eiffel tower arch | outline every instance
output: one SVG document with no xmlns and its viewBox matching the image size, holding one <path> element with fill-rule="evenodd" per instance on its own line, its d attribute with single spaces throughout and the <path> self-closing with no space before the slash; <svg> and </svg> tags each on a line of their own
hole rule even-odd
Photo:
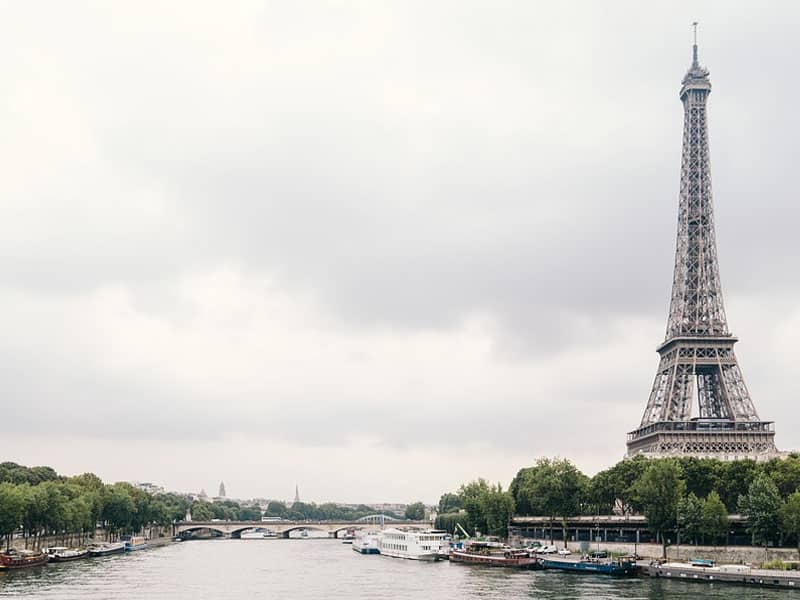
<svg viewBox="0 0 800 600">
<path fill-rule="evenodd" d="M 699 64 L 696 36 L 692 64 L 682 82 L 680 96 L 684 109 L 684 122 L 676 252 L 672 291 L 665 341 L 659 346 L 660 362 L 648 402 L 638 429 L 628 434 L 627 455 L 712 457 L 724 460 L 750 458 L 762 461 L 779 455 L 774 443 L 774 423 L 761 420 L 752 401 L 734 352 L 735 339 L 729 331 L 723 301 L 714 226 L 707 115 L 707 99 L 711 90 L 709 71 Z"/>
</svg>

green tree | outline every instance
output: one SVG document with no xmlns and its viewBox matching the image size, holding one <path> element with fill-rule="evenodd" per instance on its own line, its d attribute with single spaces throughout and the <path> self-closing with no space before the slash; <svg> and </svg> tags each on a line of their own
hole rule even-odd
<svg viewBox="0 0 800 600">
<path fill-rule="evenodd" d="M 696 544 L 703 531 L 703 509 L 704 503 L 691 491 L 688 496 L 679 500 L 677 507 L 678 514 L 677 519 L 680 530 L 684 539 Z"/>
<path fill-rule="evenodd" d="M 265 514 L 269 516 L 275 517 L 279 517 L 283 518 L 287 513 L 287 509 L 286 505 L 282 502 L 278 501 L 270 501 Z"/>
<path fill-rule="evenodd" d="M 678 460 L 686 485 L 686 489 L 689 494 L 694 493 L 697 498 L 705 498 L 714 490 L 719 489 L 721 485 L 721 478 L 724 469 L 722 461 L 714 459 L 687 457 Z"/>
<path fill-rule="evenodd" d="M 769 475 L 776 485 L 780 493 L 783 498 L 788 498 L 791 494 L 800 489 L 800 456 L 794 454 L 784 458 L 769 460 L 763 467 L 764 471 Z"/>
<path fill-rule="evenodd" d="M 781 508 L 781 526 L 783 532 L 795 538 L 797 543 L 798 553 L 800 556 L 800 491 L 796 491 L 788 496 Z"/>
<path fill-rule="evenodd" d="M 156 499 L 162 502 L 166 507 L 169 519 L 168 523 L 172 523 L 183 520 L 191 504 L 187 498 L 173 493 L 167 493 L 163 494 L 157 494 Z"/>
<path fill-rule="evenodd" d="M 763 469 L 759 464 L 752 460 L 739 460 L 721 464 L 720 487 L 718 491 L 729 512 L 737 512 L 739 497 L 747 494 L 751 484 L 759 474 L 763 473 Z"/>
<path fill-rule="evenodd" d="M 551 543 L 553 538 L 553 524 L 557 516 L 561 518 L 562 529 L 565 546 L 567 541 L 566 530 L 566 518 L 580 513 L 581 507 L 588 494 L 590 480 L 569 461 L 565 459 L 550 459 L 542 458 L 533 467 L 522 470 L 517 476 L 515 501 L 526 507 L 530 514 L 550 517 Z"/>
<path fill-rule="evenodd" d="M 416 502 L 408 505 L 405 511 L 405 518 L 409 520 L 420 521 L 424 520 L 425 514 L 425 507 L 424 503 L 420 502 Z"/>
<path fill-rule="evenodd" d="M 472 530 L 486 533 L 488 529 L 484 512 L 484 506 L 482 499 L 486 493 L 490 490 L 490 486 L 486 480 L 482 478 L 461 486 L 458 493 L 461 497 L 466 514 L 466 520 Z"/>
<path fill-rule="evenodd" d="M 260 521 L 262 516 L 261 509 L 256 505 L 251 506 L 247 506 L 239 508 L 239 514 L 238 519 L 244 521 Z"/>
<path fill-rule="evenodd" d="M 647 520 L 649 528 L 660 538 L 663 548 L 663 555 L 666 559 L 667 539 L 665 533 L 675 528 L 678 504 L 684 494 L 685 486 L 679 466 L 674 460 L 665 459 L 655 461 L 649 465 L 636 485 L 639 502 L 641 502 L 643 513 Z"/>
<path fill-rule="evenodd" d="M 214 518 L 211 503 L 203 501 L 195 501 L 191 507 L 191 515 L 193 521 L 209 521 Z"/>
<path fill-rule="evenodd" d="M 465 518 L 466 516 L 466 512 L 459 512 L 455 513 L 438 513 L 434 526 L 438 529 L 450 532 L 455 535 L 460 537 L 463 533 L 457 528 L 457 524 L 464 528 L 471 536 L 474 532 Z"/>
<path fill-rule="evenodd" d="M 456 512 L 463 507 L 462 499 L 458 494 L 452 493 L 445 493 L 440 498 L 438 505 L 438 513 L 447 513 Z"/>
<path fill-rule="evenodd" d="M 729 525 L 729 517 L 728 512 L 718 493 L 712 490 L 702 504 L 702 521 L 701 530 L 703 535 L 711 540 L 712 544 L 716 545 L 726 537 Z"/>
<path fill-rule="evenodd" d="M 116 483 L 107 487 L 105 500 L 102 517 L 106 524 L 108 530 L 112 535 L 132 529 L 133 518 L 136 510 L 136 505 L 130 493 L 130 485 L 120 483 Z"/>
<path fill-rule="evenodd" d="M 625 515 L 642 510 L 638 498 L 636 484 L 652 461 L 641 454 L 629 459 L 623 460 L 612 467 L 595 475 L 589 488 L 590 500 L 595 507 L 595 512 L 611 512 L 618 506 Z"/>
<path fill-rule="evenodd" d="M 769 476 L 764 473 L 759 473 L 749 486 L 747 494 L 740 496 L 738 504 L 740 513 L 748 519 L 750 532 L 754 543 L 766 546 L 777 536 L 780 526 L 780 511 L 782 504 L 778 488 Z"/>
<path fill-rule="evenodd" d="M 484 492 L 481 498 L 481 509 L 485 519 L 487 534 L 505 537 L 508 535 L 508 524 L 512 515 L 514 514 L 515 504 L 513 496 L 508 491 L 503 491 L 502 486 L 498 483 L 497 485 Z"/>
<path fill-rule="evenodd" d="M 10 547 L 11 538 L 15 531 L 21 526 L 25 510 L 25 498 L 23 489 L 19 486 L 8 483 L 0 483 L 0 537 L 6 536 L 6 549 Z"/>
</svg>

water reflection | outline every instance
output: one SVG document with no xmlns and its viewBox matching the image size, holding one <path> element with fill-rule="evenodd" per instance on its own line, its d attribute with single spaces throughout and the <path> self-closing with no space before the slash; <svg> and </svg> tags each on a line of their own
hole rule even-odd
<svg viewBox="0 0 800 600">
<path fill-rule="evenodd" d="M 262 541 L 216 540 L 187 542 L 127 555 L 117 555 L 0 574 L 0 597 L 71 600 L 106 600 L 113 597 L 166 598 L 172 600 L 246 598 L 314 599 L 437 598 L 463 597 L 490 600 L 536 599 L 556 600 L 581 598 L 595 600 L 679 600 L 684 599 L 769 600 L 786 597 L 784 591 L 646 579 L 620 579 L 563 573 L 503 570 L 445 563 L 425 563 L 375 556 L 361 556 L 351 551 L 350 547 L 331 540 L 266 540 Z"/>
</svg>

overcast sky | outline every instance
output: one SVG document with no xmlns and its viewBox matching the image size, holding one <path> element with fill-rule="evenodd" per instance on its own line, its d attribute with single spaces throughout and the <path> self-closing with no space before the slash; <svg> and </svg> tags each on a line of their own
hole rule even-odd
<svg viewBox="0 0 800 600">
<path fill-rule="evenodd" d="M 0 2 L 0 460 L 50 465 L 66 475 L 92 470 L 107 480 L 150 480 L 175 490 L 214 492 L 223 479 L 231 496 L 292 498 L 296 482 L 305 501 L 436 501 L 441 493 L 479 476 L 507 484 L 517 470 L 544 455 L 565 455 L 590 474 L 623 458 L 626 432 L 638 426 L 652 383 L 665 330 L 674 252 L 683 114 L 677 91 L 691 58 L 690 22 L 700 20 L 700 61 L 711 70 L 710 130 L 719 251 L 729 320 L 746 380 L 761 418 L 775 421 L 780 448 L 799 448 L 800 288 L 797 173 L 800 5 L 794 2 L 455 2 Z"/>
</svg>

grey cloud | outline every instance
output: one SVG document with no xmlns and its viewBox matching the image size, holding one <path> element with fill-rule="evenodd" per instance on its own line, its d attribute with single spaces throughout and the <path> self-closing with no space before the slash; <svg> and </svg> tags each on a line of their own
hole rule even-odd
<svg viewBox="0 0 800 600">
<path fill-rule="evenodd" d="M 735 332 L 758 320 L 770 331 L 790 316 L 800 285 L 792 266 L 800 261 L 795 229 L 800 217 L 793 163 L 799 126 L 795 105 L 798 8 L 786 3 L 753 20 L 753 6 L 741 2 L 548 6 L 510 2 L 492 6 L 447 2 L 395 5 L 310 5 L 239 3 L 224 10 L 174 3 L 155 20 L 152 7 L 89 5 L 53 8 L 54 18 L 43 22 L 35 8 L 19 6 L 0 29 L 0 59 L 11 92 L 0 106 L 0 125 L 8 133 L 0 149 L 5 164 L 19 163 L 0 187 L 0 288 L 68 302 L 108 286 L 125 287 L 135 312 L 190 328 L 192 304 L 171 289 L 176 279 L 228 265 L 256 281 L 269 279 L 285 293 L 312 297 L 326 326 L 358 337 L 385 330 L 398 333 L 455 332 L 472 316 L 486 316 L 494 325 L 489 363 L 539 366 L 552 357 L 596 351 L 626 335 L 622 323 L 665 320 L 673 260 L 682 118 L 677 88 L 690 59 L 688 21 L 701 19 L 701 60 L 710 68 L 714 87 L 710 102 L 712 157 L 722 277 Z M 438 404 L 416 397 L 408 413 L 357 391 L 287 386 L 262 402 L 260 374 L 251 374 L 254 392 L 229 398 L 148 373 L 117 373 L 97 363 L 60 368 L 8 340 L 0 341 L 0 384 L 13 391 L 2 402 L 36 400 L 37 409 L 0 428 L 57 432 L 63 426 L 95 435 L 194 439 L 263 431 L 304 444 L 336 444 L 344 432 L 376 432 L 389 447 L 424 442 L 420 423 L 454 422 L 465 431 L 485 431 L 496 446 L 524 449 L 533 430 L 543 449 L 558 446 L 573 412 L 589 411 L 607 441 L 636 423 L 647 394 L 661 327 L 648 346 L 627 351 L 646 354 L 635 375 L 624 371 L 624 357 L 608 357 L 608 376 L 585 381 L 560 365 L 549 376 L 561 382 L 557 398 L 540 398 L 523 389 L 486 400 L 518 410 L 519 418 L 480 407 L 476 390 L 453 418 L 453 396 Z M 736 309 L 754 295 L 789 299 L 771 322 Z M 784 372 L 760 362 L 744 374 L 769 394 Z M 400 364 L 394 377 L 401 381 L 412 367 Z M 53 339 L 51 344 L 68 348 L 70 339 Z"/>
</svg>

